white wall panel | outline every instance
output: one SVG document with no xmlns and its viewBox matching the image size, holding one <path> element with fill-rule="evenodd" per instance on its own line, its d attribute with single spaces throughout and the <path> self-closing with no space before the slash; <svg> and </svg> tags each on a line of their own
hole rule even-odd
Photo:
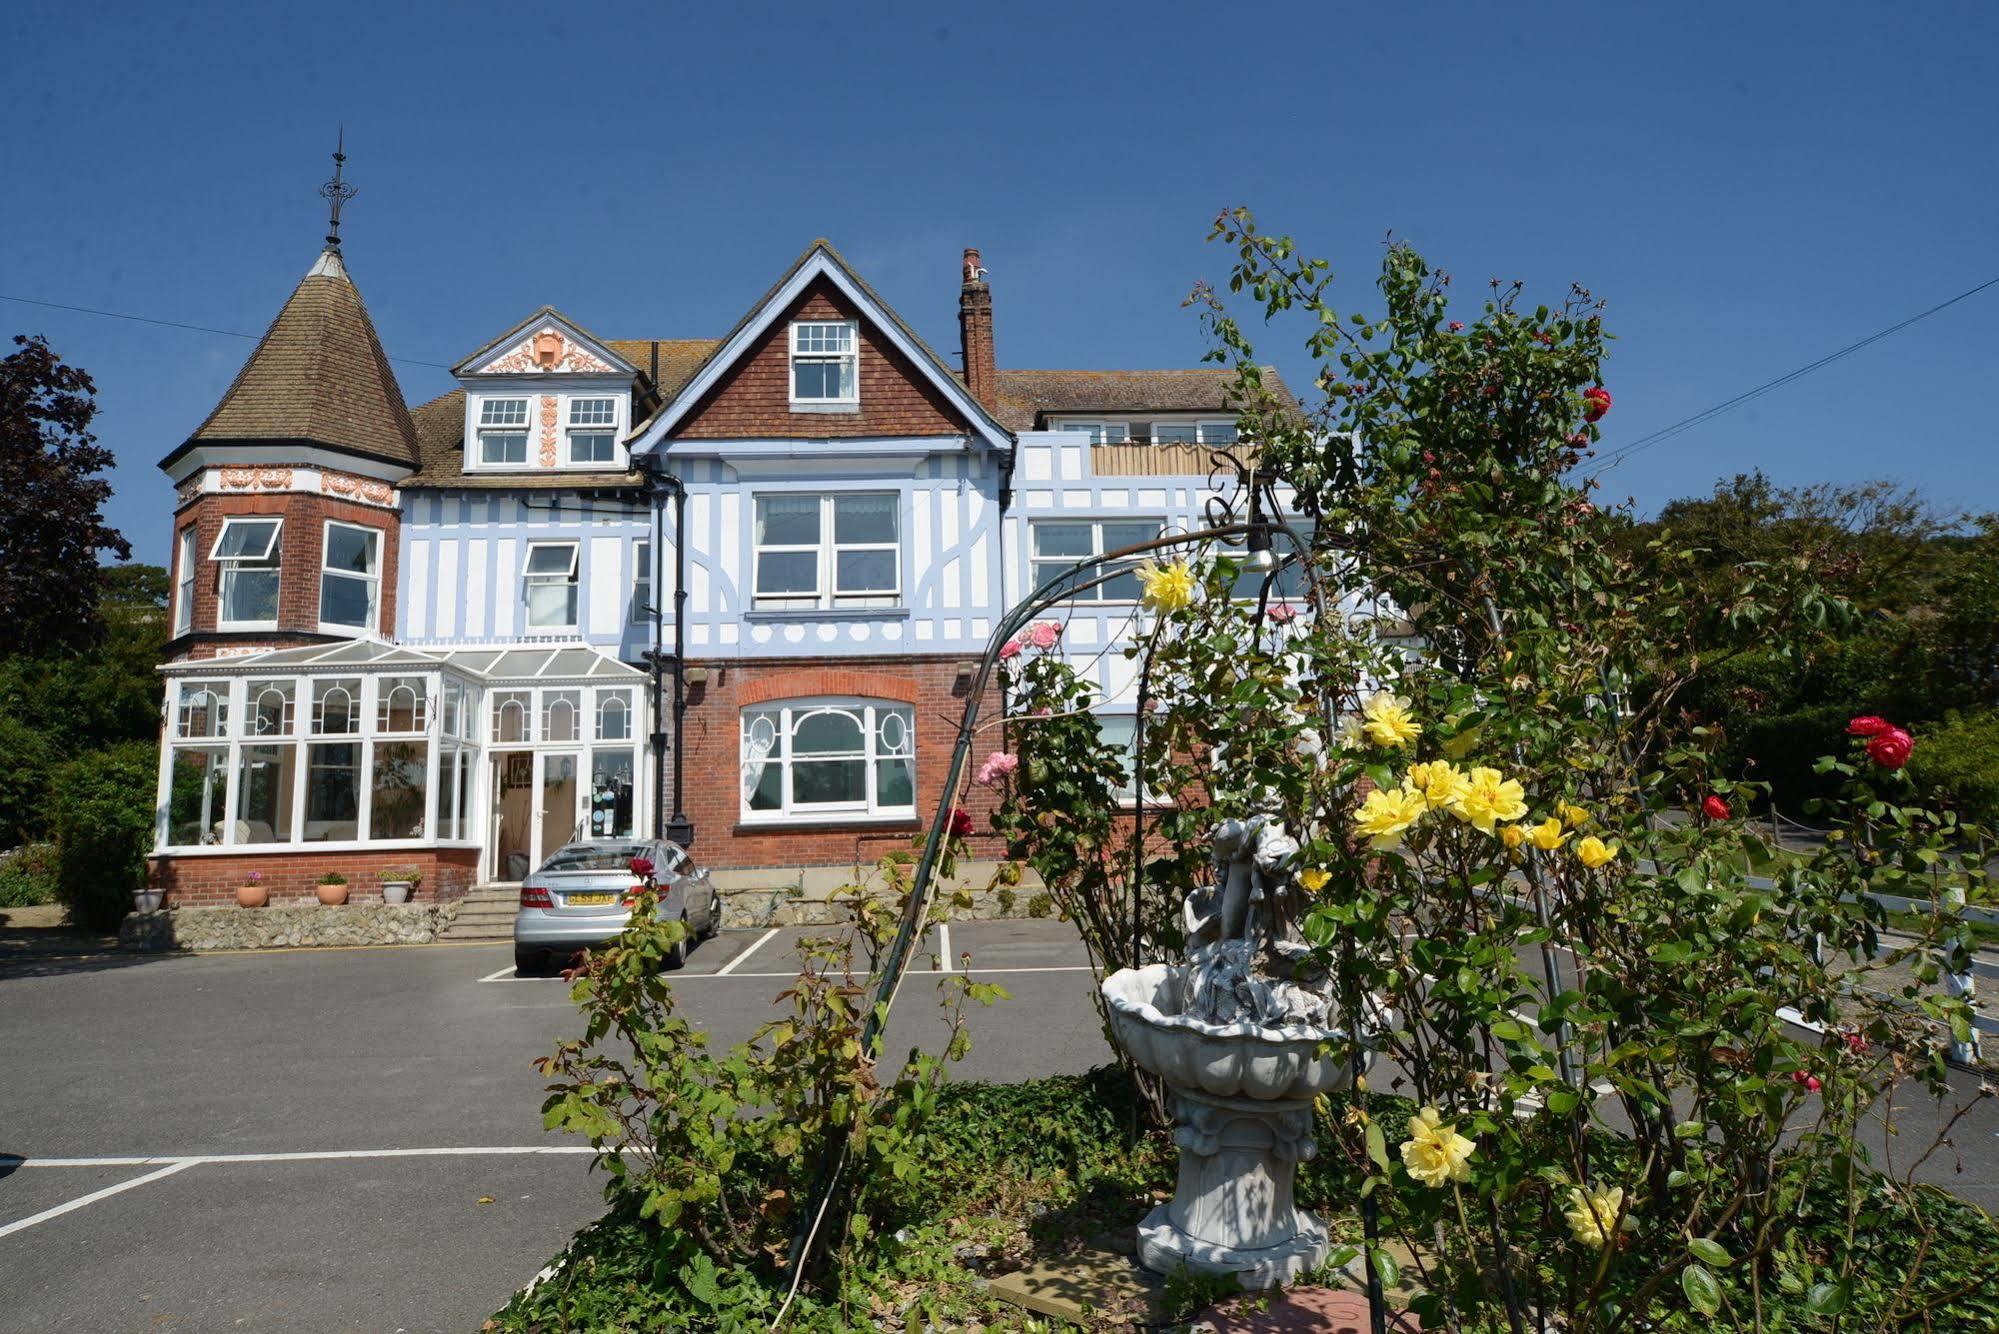
<svg viewBox="0 0 1999 1334">
<path fill-rule="evenodd" d="M 587 620 L 588 632 L 594 636 L 616 637 L 620 631 L 625 603 L 623 591 L 628 586 L 624 556 L 625 541 L 616 537 L 592 537 L 588 545 L 588 564 L 583 576 L 587 584 L 589 607 Z"/>
</svg>

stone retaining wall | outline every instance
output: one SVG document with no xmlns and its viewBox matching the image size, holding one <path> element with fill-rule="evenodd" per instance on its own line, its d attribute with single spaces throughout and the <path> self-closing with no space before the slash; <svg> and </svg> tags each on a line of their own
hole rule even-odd
<svg viewBox="0 0 1999 1334">
<path fill-rule="evenodd" d="M 848 867 L 808 867 L 782 870 L 760 869 L 715 870 L 710 875 L 723 900 L 723 921 L 728 927 L 760 927 L 794 925 L 820 925 L 850 919 L 850 906 L 830 898 L 836 890 L 855 881 L 855 871 Z M 1038 878 L 1024 868 L 1019 885 L 992 885 L 995 862 L 961 862 L 953 882 L 939 887 L 941 893 L 965 886 L 972 899 L 969 907 L 950 910 L 952 920 L 983 920 L 1055 916 L 1055 910 Z"/>
<path fill-rule="evenodd" d="M 431 942 L 456 915 L 458 903 L 311 905 L 273 905 L 255 909 L 236 907 L 194 907 L 126 915 L 120 930 L 120 948 L 136 951 L 210 951 L 292 947 L 418 944 Z"/>
</svg>

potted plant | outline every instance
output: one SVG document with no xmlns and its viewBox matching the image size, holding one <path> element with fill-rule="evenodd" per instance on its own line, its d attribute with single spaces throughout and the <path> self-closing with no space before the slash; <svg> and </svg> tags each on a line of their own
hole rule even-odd
<svg viewBox="0 0 1999 1334">
<path fill-rule="evenodd" d="M 142 913 L 158 911 L 162 906 L 166 891 L 164 887 L 149 884 L 133 890 L 134 911 Z"/>
<path fill-rule="evenodd" d="M 382 888 L 383 902 L 391 904 L 408 903 L 421 879 L 420 869 L 412 865 L 383 868 L 379 873 Z"/>
<path fill-rule="evenodd" d="M 268 888 L 262 883 L 263 877 L 261 871 L 251 870 L 243 882 L 236 890 L 236 900 L 241 908 L 257 908 L 265 906 L 268 901 Z"/>
<path fill-rule="evenodd" d="M 349 894 L 346 878 L 338 872 L 330 871 L 320 877 L 316 887 L 316 894 L 322 905 L 335 906 L 346 903 Z"/>
</svg>

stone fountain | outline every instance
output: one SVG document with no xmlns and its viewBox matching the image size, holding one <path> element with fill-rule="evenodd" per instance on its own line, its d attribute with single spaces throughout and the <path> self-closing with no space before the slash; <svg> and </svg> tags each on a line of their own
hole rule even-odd
<svg viewBox="0 0 1999 1334">
<path fill-rule="evenodd" d="M 1139 1226 L 1139 1257 L 1147 1268 L 1167 1274 L 1182 1268 L 1235 1275 L 1246 1289 L 1286 1283 L 1323 1261 L 1331 1248 L 1325 1223 L 1293 1202 L 1296 1166 L 1314 1155 L 1313 1104 L 1317 1095 L 1347 1087 L 1354 1073 L 1344 1031 L 1333 1026 L 1332 982 L 1295 931 L 1301 894 L 1293 882 L 1299 845 L 1272 815 L 1224 822 L 1214 836 L 1215 885 L 1194 891 L 1183 904 L 1188 961 L 1120 970 L 1101 983 L 1114 1039 L 1136 1064 L 1168 1085 L 1180 1158 L 1175 1196 L 1152 1211 Z"/>
</svg>

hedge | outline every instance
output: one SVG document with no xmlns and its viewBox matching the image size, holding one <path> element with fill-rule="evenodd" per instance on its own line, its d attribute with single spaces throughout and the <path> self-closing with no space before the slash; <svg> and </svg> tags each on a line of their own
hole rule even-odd
<svg viewBox="0 0 1999 1334">
<path fill-rule="evenodd" d="M 60 770 L 53 789 L 54 829 L 58 862 L 58 890 L 71 923 L 92 930 L 114 930 L 131 908 L 131 893 L 145 884 L 146 856 L 154 841 L 158 750 L 152 742 L 129 742 L 81 756 Z"/>
<path fill-rule="evenodd" d="M 1917 743 L 1909 764 L 1909 774 L 1919 789 L 1968 820 L 1987 825 L 1999 823 L 1999 710 L 1964 715 L 1951 713 L 1941 724 L 1917 730 Z"/>
</svg>

